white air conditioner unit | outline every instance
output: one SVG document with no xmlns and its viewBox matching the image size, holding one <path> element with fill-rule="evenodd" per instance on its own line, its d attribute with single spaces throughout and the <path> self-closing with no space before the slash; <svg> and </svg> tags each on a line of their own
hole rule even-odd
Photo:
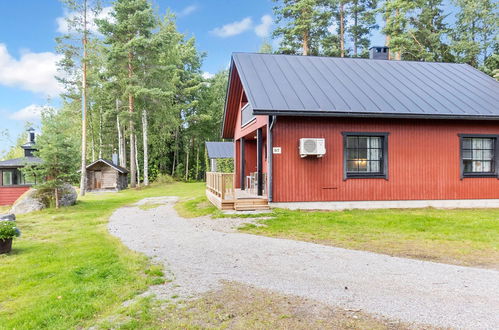
<svg viewBox="0 0 499 330">
<path fill-rule="evenodd" d="M 314 156 L 321 157 L 325 155 L 326 154 L 325 143 L 325 139 L 323 138 L 301 138 L 300 141 L 300 148 L 299 146 L 300 156 L 303 158 L 309 156 Z"/>
</svg>

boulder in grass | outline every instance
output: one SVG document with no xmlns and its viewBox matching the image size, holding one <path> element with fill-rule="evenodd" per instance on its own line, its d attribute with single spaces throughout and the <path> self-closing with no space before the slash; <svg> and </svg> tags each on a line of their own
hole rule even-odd
<svg viewBox="0 0 499 330">
<path fill-rule="evenodd" d="M 16 217 L 15 214 L 2 214 L 4 215 L 0 215 L 0 221 L 16 221 Z"/>
<path fill-rule="evenodd" d="M 59 191 L 59 205 L 62 206 L 72 206 L 76 204 L 77 199 L 78 195 L 76 190 L 72 185 L 68 184 L 64 184 L 62 188 Z"/>
<path fill-rule="evenodd" d="M 41 210 L 49 207 L 50 197 L 53 197 L 52 193 L 48 195 L 34 188 L 29 190 L 18 198 L 18 199 L 11 208 L 10 212 L 16 214 L 22 214 Z M 66 206 L 70 206 L 75 205 L 78 197 L 77 192 L 75 188 L 69 184 L 64 184 L 59 190 L 59 204 L 61 207 Z"/>
<path fill-rule="evenodd" d="M 22 214 L 41 210 L 45 208 L 46 206 L 40 198 L 37 193 L 37 189 L 30 189 L 18 198 L 12 207 L 10 212 L 16 214 Z"/>
</svg>

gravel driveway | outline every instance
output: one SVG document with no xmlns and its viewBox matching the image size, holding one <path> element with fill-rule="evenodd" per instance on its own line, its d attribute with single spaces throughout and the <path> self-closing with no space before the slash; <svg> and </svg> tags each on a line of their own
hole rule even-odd
<svg viewBox="0 0 499 330">
<path fill-rule="evenodd" d="M 173 208 L 176 198 L 165 197 L 158 199 L 146 199 L 140 203 L 161 202 L 161 207 L 145 211 L 135 206 L 118 209 L 110 218 L 109 231 L 130 248 L 148 255 L 172 272 L 173 282 L 153 288 L 158 295 L 169 298 L 173 295 L 184 297 L 195 296 L 207 291 L 219 288 L 221 280 L 235 281 L 286 294 L 301 296 L 342 308 L 355 309 L 407 322 L 459 328 L 499 329 L 499 271 L 456 266 L 394 257 L 367 252 L 350 250 L 303 242 L 230 232 L 230 228 L 221 222 L 231 220 L 186 219 L 180 218 Z"/>
</svg>

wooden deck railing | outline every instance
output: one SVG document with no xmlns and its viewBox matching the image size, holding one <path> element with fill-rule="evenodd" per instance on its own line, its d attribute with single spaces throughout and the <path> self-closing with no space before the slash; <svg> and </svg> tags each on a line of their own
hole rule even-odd
<svg viewBox="0 0 499 330">
<path fill-rule="evenodd" d="M 219 197 L 223 200 L 230 200 L 235 199 L 234 178 L 234 173 L 225 173 L 211 172 L 207 172 L 206 175 L 207 186 L 207 190 Z"/>
</svg>

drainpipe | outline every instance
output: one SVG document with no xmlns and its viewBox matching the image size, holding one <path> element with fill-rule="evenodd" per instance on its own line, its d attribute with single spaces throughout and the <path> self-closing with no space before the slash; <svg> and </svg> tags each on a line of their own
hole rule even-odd
<svg viewBox="0 0 499 330">
<path fill-rule="evenodd" d="M 269 116 L 269 124 L 267 127 L 267 164 L 268 170 L 267 168 L 268 177 L 267 181 L 268 187 L 268 201 L 271 202 L 273 201 L 273 165 L 272 167 L 273 161 L 273 137 L 272 130 L 276 120 L 277 116 Z"/>
</svg>

